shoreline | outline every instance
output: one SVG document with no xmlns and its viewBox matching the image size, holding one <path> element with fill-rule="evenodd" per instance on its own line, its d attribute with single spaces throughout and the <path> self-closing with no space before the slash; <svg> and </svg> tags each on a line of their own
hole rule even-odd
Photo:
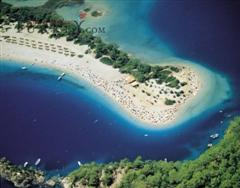
<svg viewBox="0 0 240 188">
<path fill-rule="evenodd" d="M 1 33 L 1 58 L 7 60 L 13 60 L 27 62 L 31 66 L 39 66 L 65 73 L 76 79 L 76 84 L 79 80 L 83 80 L 95 89 L 100 90 L 105 99 L 111 98 L 110 104 L 114 104 L 113 111 L 119 111 L 117 107 L 120 107 L 120 114 L 135 124 L 140 124 L 145 127 L 150 128 L 168 128 L 172 125 L 182 123 L 181 110 L 184 110 L 184 104 L 187 109 L 187 103 L 197 98 L 203 89 L 204 88 L 202 75 L 198 72 L 198 68 L 186 63 L 178 63 L 177 66 L 184 67 L 182 73 L 175 76 L 183 79 L 194 79 L 189 81 L 190 85 L 187 89 L 192 92 L 183 99 L 183 103 L 175 104 L 171 106 L 164 105 L 162 100 L 156 105 L 146 100 L 147 96 L 143 95 L 140 90 L 135 88 L 130 84 L 126 82 L 126 78 L 128 75 L 120 73 L 118 69 L 114 69 L 110 66 L 101 63 L 99 59 L 95 59 L 92 54 L 87 54 L 83 53 L 88 49 L 86 45 L 82 46 L 76 45 L 71 42 L 66 42 L 64 38 L 56 40 L 57 39 L 49 39 L 47 34 L 29 33 L 24 29 L 20 34 L 11 28 L 5 33 Z M 69 55 L 67 56 L 57 53 L 58 47 L 62 49 L 66 49 Z M 12 42 L 6 42 L 2 36 L 7 36 L 5 35 L 13 37 Z M 142 89 L 147 87 L 142 84 L 138 83 Z M 157 88 L 157 84 L 152 82 L 153 87 Z M 162 99 L 170 94 L 163 94 Z M 31 41 L 35 41 L 33 46 L 30 45 Z M 78 54 L 83 55 L 83 57 L 79 59 Z M 174 63 L 166 62 L 167 66 Z M 48 46 L 46 49 L 44 49 L 44 45 Z M 21 46 L 20 44 L 21 40 L 23 41 Z M 44 59 L 48 56 L 48 60 Z M 153 99 L 152 95 L 149 99 Z M 129 117 L 125 117 L 126 114 Z M 32 57 L 29 56 L 30 53 Z"/>
<path fill-rule="evenodd" d="M 109 185 L 107 187 L 115 187 L 120 184 L 124 180 L 123 178 L 127 176 L 135 170 L 141 171 L 143 168 L 134 169 L 133 167 L 129 169 L 129 164 L 135 165 L 134 164 L 135 161 L 140 161 L 142 165 L 146 165 L 163 164 L 163 167 L 166 167 L 166 164 L 171 165 L 175 164 L 179 168 L 179 161 L 171 161 L 158 159 L 158 160 L 144 160 L 140 157 L 130 161 L 125 159 L 118 161 L 101 164 L 97 163 L 87 163 L 83 164 L 78 168 L 69 172 L 65 175 L 60 175 L 58 174 L 49 176 L 49 171 L 43 171 L 39 169 L 29 166 L 23 167 L 25 166 L 14 164 L 10 161 L 3 157 L 4 158 L 0 158 L 0 174 L 3 179 L 14 184 L 17 187 L 24 187 L 41 186 L 54 187 L 58 186 L 66 188 L 71 187 L 79 187 L 83 186 L 81 179 L 82 180 L 87 179 L 90 175 L 85 173 L 85 176 L 80 176 L 84 170 L 89 170 L 93 169 L 93 172 L 97 168 L 101 174 L 97 176 L 98 180 L 98 186 L 105 187 L 103 183 L 102 175 L 105 169 L 109 168 L 113 169 L 110 174 L 114 181 Z M 192 165 L 187 170 L 192 173 L 192 167 L 196 167 L 195 174 L 199 174 L 199 169 L 201 172 L 202 165 L 203 158 L 205 163 L 209 163 L 209 166 L 214 161 L 216 157 L 225 160 L 221 163 L 224 164 L 226 160 L 226 155 L 220 155 L 227 153 L 229 157 L 228 156 L 227 160 L 232 161 L 231 155 L 235 157 L 238 153 L 231 151 L 239 151 L 239 138 L 239 133 L 240 117 L 236 116 L 230 119 L 227 123 L 228 127 L 224 134 L 224 136 L 205 151 L 196 159 L 181 162 L 180 168 L 178 172 L 180 175 L 186 171 L 186 165 L 183 164 Z M 219 173 L 218 168 L 214 168 L 217 170 L 216 173 Z M 210 155 L 214 157 L 205 157 Z M 170 173 L 169 167 L 168 165 L 167 168 Z M 212 170 L 212 166 L 208 168 Z M 237 173 L 232 172 L 233 175 Z M 91 185 L 86 183 L 84 185 Z M 175 169 L 174 166 L 171 169 Z M 30 181 L 26 181 L 27 178 Z"/>
</svg>

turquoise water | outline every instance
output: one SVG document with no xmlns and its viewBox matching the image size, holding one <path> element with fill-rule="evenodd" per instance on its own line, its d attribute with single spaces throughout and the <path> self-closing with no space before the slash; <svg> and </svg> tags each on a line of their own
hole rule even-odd
<svg viewBox="0 0 240 188">
<path fill-rule="evenodd" d="M 208 109 L 210 109 L 219 105 L 223 102 L 231 98 L 232 93 L 228 77 L 222 72 L 218 74 L 217 66 L 211 66 L 211 62 L 204 63 L 206 68 L 200 65 L 203 63 L 196 59 L 190 61 L 182 58 L 178 58 L 175 54 L 175 49 L 170 48 L 171 44 L 165 42 L 166 39 L 161 35 L 155 31 L 155 26 L 161 28 L 158 23 L 158 15 L 153 13 L 155 6 L 165 7 L 172 3 L 166 3 L 163 1 L 157 1 L 153 0 L 149 1 L 111 1 L 109 0 L 93 1 L 88 0 L 84 6 L 77 5 L 65 7 L 59 9 L 56 11 L 66 19 L 71 20 L 76 20 L 80 21 L 79 12 L 85 8 L 90 7 L 94 10 L 102 10 L 105 12 L 104 16 L 97 18 L 86 18 L 84 24 L 83 22 L 82 27 L 93 27 L 95 28 L 104 27 L 107 33 L 97 33 L 108 42 L 113 42 L 119 44 L 120 48 L 136 56 L 146 63 L 158 64 L 165 63 L 174 63 L 189 64 L 201 73 L 203 79 L 204 85 L 202 96 L 200 96 L 193 101 L 183 110 L 183 114 L 180 123 L 198 115 Z M 165 12 L 165 16 L 172 13 L 170 12 Z M 151 22 L 155 17 L 155 23 Z"/>
<path fill-rule="evenodd" d="M 1 131 L 0 144 L 1 156 L 5 156 L 9 159 L 18 164 L 22 164 L 27 160 L 30 164 L 34 164 L 35 160 L 40 157 L 42 159 L 41 168 L 63 173 L 68 171 L 77 167 L 77 161 L 88 162 L 92 161 L 101 162 L 105 162 L 119 160 L 126 157 L 132 159 L 139 155 L 143 156 L 144 159 L 163 159 L 167 157 L 170 160 L 178 160 L 191 159 L 196 157 L 206 149 L 207 143 L 211 141 L 209 135 L 217 132 L 222 136 L 229 120 L 228 114 L 232 114 L 232 109 L 225 109 L 223 113 L 214 113 L 210 111 L 203 116 L 194 119 L 180 126 L 164 130 L 155 130 L 145 129 L 134 124 L 126 119 L 110 105 L 109 101 L 105 100 L 104 97 L 84 82 L 76 84 L 72 82 L 72 78 L 67 77 L 62 82 L 57 81 L 58 72 L 42 68 L 30 68 L 26 72 L 20 69 L 24 64 L 20 62 L 16 62 L 0 61 L 0 98 L 1 126 L 5 126 Z M 220 121 L 224 121 L 221 125 Z"/>
<path fill-rule="evenodd" d="M 97 18 L 86 18 L 84 23 L 81 25 L 84 27 L 104 27 L 107 33 L 99 33 L 106 41 L 115 42 L 120 45 L 121 48 L 133 54 L 137 55 L 137 57 L 146 59 L 147 63 L 150 60 L 155 60 L 149 62 L 154 63 L 159 63 L 161 59 L 163 59 L 172 55 L 171 51 L 168 48 L 159 38 L 155 36 L 150 27 L 148 23 L 148 16 L 149 12 L 154 5 L 154 1 L 108 1 L 104 0 L 98 1 L 91 1 L 87 0 L 85 6 L 79 6 L 77 5 L 69 7 L 63 7 L 57 10 L 58 13 L 68 20 L 80 20 L 79 15 L 80 10 L 82 10 L 87 7 L 92 7 L 92 10 L 103 10 L 105 13 L 103 17 Z"/>
<path fill-rule="evenodd" d="M 209 135 L 217 132 L 222 136 L 232 115 L 239 114 L 239 68 L 236 62 L 232 60 L 228 54 L 234 55 L 234 49 L 216 52 L 217 60 L 212 57 L 213 52 L 204 46 L 200 51 L 194 51 L 194 54 L 202 54 L 203 59 L 196 56 L 190 56 L 192 49 L 185 46 L 195 47 L 199 42 L 196 37 L 181 41 L 177 40 L 177 46 L 171 39 L 191 29 L 193 26 L 180 29 L 177 11 L 163 8 L 173 7 L 163 1 L 111 1 L 95 1 L 94 8 L 104 8 L 106 12 L 104 17 L 97 19 L 91 18 L 84 23 L 83 27 L 106 27 L 106 33 L 100 34 L 107 41 L 118 43 L 121 48 L 141 58 L 148 63 L 182 62 L 191 64 L 195 61 L 194 67 L 204 75 L 206 85 L 203 99 L 194 101 L 185 111 L 184 117 L 194 117 L 178 126 L 165 130 L 154 130 L 146 129 L 129 120 L 119 109 L 91 87 L 82 81 L 76 85 L 76 79 L 68 77 L 60 83 L 56 81 L 58 73 L 51 70 L 41 69 L 29 70 L 23 73 L 20 69 L 22 62 L 14 62 L 20 65 L 8 66 L 1 64 L 0 69 L 0 110 L 2 115 L 1 126 L 8 125 L 2 129 L 0 140 L 1 155 L 6 156 L 16 163 L 21 164 L 27 160 L 32 163 L 39 157 L 43 159 L 42 167 L 46 169 L 67 169 L 77 167 L 77 160 L 84 162 L 94 161 L 103 162 L 118 160 L 127 157 L 132 159 L 141 154 L 146 159 L 162 159 L 166 157 L 170 160 L 180 160 L 197 158 L 206 149 L 206 145 L 210 142 Z M 58 10 L 65 18 L 78 20 L 79 6 L 75 5 L 70 7 L 64 7 Z M 233 34 L 225 38 L 233 44 L 237 37 Z M 178 25 L 174 30 L 168 29 L 168 25 Z M 186 54 L 180 55 L 180 49 L 184 49 Z M 183 24 L 190 21 L 185 16 Z M 225 113 L 219 113 L 219 109 L 223 109 Z M 208 31 L 210 36 L 217 35 Z M 215 47 L 223 45 L 217 42 Z M 87 7 L 93 5 L 88 1 Z M 174 9 L 180 8 L 179 3 Z M 208 69 L 202 68 L 203 63 Z M 165 33 L 175 33 L 169 36 Z M 182 61 L 188 58 L 192 61 Z M 177 54 L 181 56 L 181 59 L 177 58 Z M 163 9 L 160 14 L 157 10 Z M 198 30 L 192 30 L 193 34 Z M 190 45 L 194 40 L 194 46 Z M 149 137 L 143 137 L 146 133 Z M 228 26 L 222 25 L 223 29 Z M 165 32 L 164 36 L 161 31 Z"/>
<path fill-rule="evenodd" d="M 16 7 L 30 6 L 34 7 L 43 5 L 46 1 L 47 3 L 47 0 L 2 0 L 2 2 L 5 2 L 11 4 Z"/>
</svg>

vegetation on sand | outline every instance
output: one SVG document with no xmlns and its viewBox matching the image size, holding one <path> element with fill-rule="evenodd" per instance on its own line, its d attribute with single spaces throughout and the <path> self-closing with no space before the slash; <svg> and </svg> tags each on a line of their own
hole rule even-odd
<svg viewBox="0 0 240 188">
<path fill-rule="evenodd" d="M 165 100 L 165 104 L 168 105 L 172 105 L 176 103 L 176 101 L 175 100 L 171 100 L 166 98 Z"/>
<path fill-rule="evenodd" d="M 93 52 L 96 58 L 101 58 L 101 62 L 113 66 L 113 68 L 118 68 L 121 73 L 126 73 L 134 76 L 137 81 L 142 83 L 154 78 L 159 85 L 165 83 L 167 87 L 179 89 L 188 83 L 184 82 L 180 82 L 173 74 L 181 71 L 181 68 L 174 66 L 167 66 L 151 65 L 144 63 L 137 59 L 120 50 L 116 44 L 107 44 L 99 37 L 94 35 L 90 32 L 80 27 L 80 23 L 76 21 L 66 21 L 55 12 L 56 7 L 63 6 L 69 3 L 82 3 L 82 0 L 53 0 L 48 0 L 43 6 L 35 7 L 13 7 L 9 4 L 0 2 L 1 13 L 0 24 L 8 25 L 11 23 L 16 22 L 16 28 L 19 32 L 26 27 L 29 32 L 33 32 L 35 28 L 40 33 L 48 33 L 50 38 L 57 38 L 66 37 L 66 41 L 72 41 L 76 44 L 83 45 L 88 45 L 87 53 Z"/>
</svg>

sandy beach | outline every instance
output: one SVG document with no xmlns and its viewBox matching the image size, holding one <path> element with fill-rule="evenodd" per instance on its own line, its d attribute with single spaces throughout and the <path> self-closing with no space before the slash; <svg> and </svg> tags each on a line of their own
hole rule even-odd
<svg viewBox="0 0 240 188">
<path fill-rule="evenodd" d="M 121 74 L 118 70 L 102 63 L 97 59 L 94 58 L 94 54 L 84 54 L 88 47 L 84 45 L 82 46 L 76 45 L 72 42 L 67 42 L 65 38 L 57 39 L 50 39 L 47 34 L 29 33 L 25 30 L 24 30 L 19 33 L 14 29 L 9 29 L 9 30 L 1 32 L 0 40 L 1 54 L 1 59 L 20 61 L 28 63 L 25 69 L 30 69 L 31 66 L 39 66 L 57 70 L 60 72 L 73 77 L 77 80 L 82 80 L 86 81 L 93 86 L 101 91 L 105 95 L 109 97 L 113 102 L 117 104 L 134 119 L 142 123 L 157 127 L 165 127 L 167 125 L 177 121 L 182 111 L 190 101 L 199 96 L 203 87 L 202 75 L 197 72 L 197 70 L 186 64 L 173 64 L 181 70 L 178 72 L 173 72 L 174 76 L 182 82 L 186 82 L 187 84 L 179 89 L 167 87 L 165 84 L 157 84 L 154 80 L 150 80 L 145 83 L 138 83 L 132 76 L 125 74 Z M 165 105 L 166 98 L 177 102 L 172 105 Z M 181 92 L 181 96 L 176 96 L 179 92 Z"/>
</svg>

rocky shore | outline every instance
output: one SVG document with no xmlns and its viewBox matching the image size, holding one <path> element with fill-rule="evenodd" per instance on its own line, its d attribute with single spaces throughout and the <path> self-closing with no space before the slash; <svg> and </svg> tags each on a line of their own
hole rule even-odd
<svg viewBox="0 0 240 188">
<path fill-rule="evenodd" d="M 35 187 L 44 187 L 48 188 L 55 187 L 59 184 L 57 178 L 54 178 L 48 179 L 43 171 L 35 169 L 32 167 L 28 167 L 18 166 L 13 164 L 5 158 L 1 158 L 0 161 L 0 177 L 12 183 L 16 187 L 22 188 Z M 60 184 L 59 187 L 61 187 Z"/>
</svg>

